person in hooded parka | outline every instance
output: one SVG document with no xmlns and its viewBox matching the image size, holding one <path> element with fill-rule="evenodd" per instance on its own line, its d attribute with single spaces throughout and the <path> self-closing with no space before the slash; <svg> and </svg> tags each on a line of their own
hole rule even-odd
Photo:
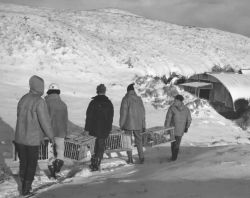
<svg viewBox="0 0 250 198">
<path fill-rule="evenodd" d="M 173 103 L 169 108 L 166 117 L 164 125 L 166 128 L 170 127 L 174 127 L 175 141 L 171 143 L 171 151 L 172 155 L 171 160 L 173 161 L 177 160 L 178 155 L 182 137 L 185 133 L 187 133 L 190 126 L 192 120 L 190 111 L 187 106 L 185 106 L 183 102 L 184 98 L 182 95 L 176 95 Z"/>
<path fill-rule="evenodd" d="M 145 132 L 146 128 L 145 115 L 145 110 L 141 97 L 139 97 L 136 93 L 134 89 L 134 85 L 132 82 L 127 88 L 127 92 L 125 96 L 123 98 L 121 103 L 120 112 L 120 117 L 119 124 L 121 129 L 125 131 L 125 133 L 128 137 L 127 140 L 131 142 L 131 138 L 133 134 L 135 138 L 135 143 L 138 151 L 139 159 L 139 163 L 142 164 L 144 163 L 144 155 L 142 141 L 142 132 Z M 133 162 L 132 153 L 132 149 L 129 151 L 127 151 L 128 159 L 127 163 L 135 163 Z"/>
<path fill-rule="evenodd" d="M 25 196 L 30 194 L 31 188 L 34 178 L 36 170 L 39 154 L 39 147 L 44 140 L 44 136 L 47 136 L 54 145 L 54 139 L 53 132 L 47 107 L 45 100 L 41 97 L 44 92 L 44 80 L 39 77 L 34 75 L 29 79 L 30 91 L 21 98 L 18 103 L 17 110 L 17 117 L 15 137 L 14 141 L 20 162 L 19 171 L 19 176 L 21 183 L 21 194 Z"/>
</svg>

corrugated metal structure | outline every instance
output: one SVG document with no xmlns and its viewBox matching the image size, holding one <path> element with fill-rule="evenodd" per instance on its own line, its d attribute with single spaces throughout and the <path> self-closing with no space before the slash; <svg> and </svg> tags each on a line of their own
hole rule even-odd
<svg viewBox="0 0 250 198">
<path fill-rule="evenodd" d="M 250 75 L 250 69 L 241 69 L 239 72 L 242 74 Z"/>
<path fill-rule="evenodd" d="M 249 100 L 250 98 L 250 76 L 248 75 L 233 73 L 205 73 L 203 74 L 196 74 L 190 77 L 188 81 L 191 82 L 198 82 L 211 83 L 211 87 L 198 87 L 199 90 L 197 96 L 204 98 L 210 101 L 215 107 L 218 106 L 217 110 L 219 111 L 236 110 L 235 106 L 235 102 L 240 99 L 244 99 Z M 188 89 L 184 87 L 189 85 L 187 84 L 183 83 L 184 89 Z M 197 89 L 197 86 L 192 88 Z"/>
</svg>

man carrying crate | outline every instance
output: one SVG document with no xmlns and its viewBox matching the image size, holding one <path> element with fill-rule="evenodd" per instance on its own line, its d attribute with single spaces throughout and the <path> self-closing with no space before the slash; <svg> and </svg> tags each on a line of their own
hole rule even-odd
<svg viewBox="0 0 250 198">
<path fill-rule="evenodd" d="M 56 172 L 58 175 L 64 163 L 64 139 L 67 135 L 68 119 L 68 114 L 67 105 L 61 100 L 60 93 L 60 89 L 58 85 L 54 83 L 53 83 L 49 85 L 49 87 L 45 100 L 47 104 L 53 130 L 55 139 L 55 145 L 53 145 L 54 157 L 55 159 L 49 161 L 49 165 L 48 167 L 50 171 L 51 175 L 51 177 L 56 178 Z"/>
<path fill-rule="evenodd" d="M 176 95 L 174 101 L 174 102 L 169 108 L 166 117 L 164 125 L 166 128 L 171 127 L 175 127 L 174 131 L 175 137 L 175 141 L 171 143 L 171 148 L 172 156 L 171 160 L 173 161 L 177 160 L 177 158 L 179 151 L 181 141 L 183 134 L 187 132 L 189 127 L 190 127 L 191 121 L 192 120 L 191 117 L 190 110 L 185 106 L 183 102 L 184 98 L 182 95 Z"/>
<path fill-rule="evenodd" d="M 102 160 L 105 149 L 105 141 L 106 139 L 109 135 L 112 129 L 113 118 L 114 114 L 113 104 L 105 94 L 106 94 L 106 88 L 104 84 L 101 84 L 97 86 L 96 93 L 97 91 L 97 96 L 93 97 L 87 109 L 86 116 L 85 127 L 85 131 L 89 131 L 89 135 L 96 137 L 94 150 L 94 154 L 91 159 L 91 163 L 90 167 L 92 171 L 96 171 L 100 169 L 101 160 Z"/>
<path fill-rule="evenodd" d="M 131 138 L 133 134 L 134 135 L 139 157 L 139 163 L 143 164 L 144 162 L 144 156 L 142 142 L 142 137 L 141 133 L 145 131 L 145 110 L 141 97 L 137 96 L 137 95 L 134 90 L 134 84 L 130 84 L 127 88 L 127 92 L 126 94 L 123 98 L 121 103 L 120 112 L 120 119 L 119 124 L 121 129 L 125 131 L 126 134 L 128 134 L 128 138 L 132 139 Z M 132 148 L 131 151 L 127 151 L 128 159 L 127 163 L 133 163 L 132 152 Z"/>
</svg>

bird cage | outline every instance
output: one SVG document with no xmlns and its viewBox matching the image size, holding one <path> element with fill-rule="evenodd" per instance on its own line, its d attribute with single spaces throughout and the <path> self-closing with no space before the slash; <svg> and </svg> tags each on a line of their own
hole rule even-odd
<svg viewBox="0 0 250 198">
<path fill-rule="evenodd" d="M 164 128 L 166 127 L 157 127 L 153 128 L 144 133 L 143 133 L 142 137 L 142 141 L 144 146 L 152 146 L 161 144 L 175 141 L 174 128 L 175 127 Z"/>
<path fill-rule="evenodd" d="M 38 159 L 39 161 L 43 160 L 47 160 L 49 158 L 49 154 L 51 151 L 49 150 L 52 150 L 51 145 L 51 143 L 50 143 L 48 138 L 45 138 L 43 144 L 40 145 L 39 150 Z M 14 142 L 13 141 L 13 145 L 14 149 L 13 148 L 14 154 L 14 161 L 18 161 L 19 160 L 18 156 L 17 149 Z"/>
<path fill-rule="evenodd" d="M 88 154 L 89 151 L 91 155 L 92 154 L 94 153 L 95 138 L 90 136 L 84 136 L 80 135 L 78 136 L 71 136 L 66 139 L 64 143 L 65 145 L 64 157 L 75 160 L 81 160 L 85 158 L 87 158 Z"/>
<path fill-rule="evenodd" d="M 115 133 L 111 133 L 105 141 L 105 151 L 106 153 L 115 152 L 126 151 L 131 150 L 131 136 L 129 136 L 123 132 L 117 132 Z"/>
</svg>

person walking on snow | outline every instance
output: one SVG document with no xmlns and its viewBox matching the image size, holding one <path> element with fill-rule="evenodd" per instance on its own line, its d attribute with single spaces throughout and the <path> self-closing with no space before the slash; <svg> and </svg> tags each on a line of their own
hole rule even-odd
<svg viewBox="0 0 250 198">
<path fill-rule="evenodd" d="M 144 163 L 144 156 L 142 142 L 142 137 L 141 133 L 145 131 L 146 126 L 145 121 L 145 110 L 141 97 L 137 96 L 137 95 L 134 89 L 134 84 L 130 84 L 127 88 L 127 92 L 125 96 L 123 98 L 121 103 L 120 112 L 120 117 L 119 124 L 121 129 L 125 131 L 125 135 L 126 134 L 129 136 L 128 141 L 130 138 L 130 143 L 132 135 L 134 135 L 139 157 L 139 163 Z M 127 151 L 128 159 L 127 163 L 133 163 L 132 153 L 132 149 L 131 147 L 131 151 Z"/>
<path fill-rule="evenodd" d="M 171 127 L 175 127 L 174 131 L 175 137 L 175 141 L 171 143 L 171 149 L 172 155 L 171 160 L 173 161 L 177 160 L 177 158 L 179 151 L 181 141 L 183 134 L 187 132 L 192 120 L 190 110 L 185 106 L 183 102 L 184 98 L 182 95 L 176 95 L 174 101 L 174 103 L 170 106 L 166 115 L 166 117 L 164 125 L 166 128 Z"/>
<path fill-rule="evenodd" d="M 60 93 L 60 89 L 58 85 L 54 83 L 53 83 L 51 84 L 50 84 L 47 92 L 47 96 L 45 98 L 46 103 L 47 103 L 49 115 L 50 115 L 52 127 L 53 129 L 55 140 L 54 150 L 55 150 L 54 154 L 55 160 L 51 162 L 48 167 L 50 171 L 53 178 L 56 178 L 56 173 L 59 173 L 64 163 L 64 140 L 68 133 L 67 131 L 68 125 L 68 112 L 67 105 L 61 100 Z"/>
<path fill-rule="evenodd" d="M 100 166 L 103 156 L 105 149 L 105 141 L 106 139 L 109 135 L 112 129 L 113 118 L 114 114 L 113 104 L 105 94 L 106 94 L 106 88 L 104 84 L 101 84 L 96 87 L 97 96 L 93 97 L 92 100 L 88 106 L 86 113 L 85 130 L 86 131 L 92 136 L 96 137 L 94 150 L 94 154 L 91 159 L 91 163 L 90 167 L 92 171 L 95 171 L 100 170 Z"/>
<path fill-rule="evenodd" d="M 44 90 L 44 80 L 40 77 L 33 75 L 29 80 L 30 91 L 21 98 L 18 103 L 17 110 L 17 120 L 16 125 L 15 140 L 14 140 L 20 162 L 19 171 L 19 175 L 21 183 L 21 194 L 25 196 L 30 194 L 32 183 L 34 179 L 35 174 L 38 160 L 39 152 L 39 146 L 43 141 L 44 135 L 48 136 L 53 145 L 54 143 L 54 138 L 47 107 L 46 103 L 42 97 Z"/>
</svg>

